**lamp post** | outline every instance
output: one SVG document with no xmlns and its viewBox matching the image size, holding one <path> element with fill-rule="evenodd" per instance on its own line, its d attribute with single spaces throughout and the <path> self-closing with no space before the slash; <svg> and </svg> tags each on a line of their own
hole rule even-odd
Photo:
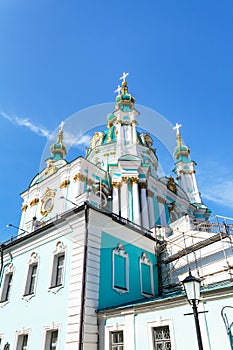
<svg viewBox="0 0 233 350">
<path fill-rule="evenodd" d="M 182 282 L 185 289 L 186 294 L 188 301 L 192 306 L 196 329 L 197 338 L 199 350 L 203 350 L 203 347 L 201 333 L 199 321 L 198 314 L 197 306 L 200 300 L 200 285 L 201 281 L 193 276 L 192 275 L 190 269 L 189 272 L 189 276 L 186 277 Z"/>
</svg>

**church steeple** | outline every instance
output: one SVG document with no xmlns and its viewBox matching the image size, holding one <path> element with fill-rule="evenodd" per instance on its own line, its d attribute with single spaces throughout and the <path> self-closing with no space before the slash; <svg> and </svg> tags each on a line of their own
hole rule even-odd
<svg viewBox="0 0 233 350">
<path fill-rule="evenodd" d="M 184 144 L 179 130 L 182 125 L 177 123 L 173 129 L 176 130 L 176 139 L 177 145 L 174 150 L 174 158 L 176 159 L 174 172 L 177 174 L 177 179 L 181 187 L 186 193 L 191 203 L 202 203 L 202 202 L 198 188 L 195 173 L 195 169 L 196 163 L 190 159 L 190 149 Z"/>
<path fill-rule="evenodd" d="M 119 156 L 126 155 L 124 154 L 129 154 L 137 156 L 137 134 L 136 130 L 137 122 L 137 117 L 140 113 L 134 108 L 135 99 L 128 91 L 128 87 L 127 83 L 126 78 L 129 74 L 124 72 L 120 79 L 122 82 L 122 86 L 118 85 L 118 88 L 114 91 L 118 93 L 116 97 L 116 109 L 114 113 L 117 139 L 118 150 Z"/>
<path fill-rule="evenodd" d="M 63 143 L 63 128 L 65 123 L 62 121 L 59 127 L 60 127 L 59 133 L 57 137 L 57 141 L 50 147 L 50 151 L 52 155 L 52 159 L 55 161 L 64 159 L 64 158 L 66 155 L 67 154 L 66 147 Z"/>
</svg>

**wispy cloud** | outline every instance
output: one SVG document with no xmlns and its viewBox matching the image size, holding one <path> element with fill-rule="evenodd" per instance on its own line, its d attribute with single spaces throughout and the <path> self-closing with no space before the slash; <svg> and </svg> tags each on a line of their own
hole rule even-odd
<svg viewBox="0 0 233 350">
<path fill-rule="evenodd" d="M 54 132 L 50 132 L 46 127 L 34 124 L 29 118 L 23 118 L 16 116 L 12 116 L 4 112 L 0 111 L 0 116 L 12 123 L 12 124 L 20 126 L 25 127 L 34 133 L 38 135 L 46 138 L 49 140 L 54 140 L 56 139 L 56 135 Z M 67 147 L 84 147 L 89 145 L 90 143 L 91 136 L 83 133 L 82 131 L 77 132 L 75 136 L 73 133 L 72 133 L 65 129 L 64 132 L 64 143 L 65 143 Z"/>
<path fill-rule="evenodd" d="M 206 169 L 202 169 L 199 174 L 198 179 L 199 186 L 201 189 L 202 194 L 202 198 L 208 200 L 212 201 L 212 202 L 226 207 L 233 208 L 233 168 L 230 163 L 228 168 L 226 167 L 221 164 L 221 166 L 217 161 L 214 161 L 206 163 Z"/>
<path fill-rule="evenodd" d="M 45 138 L 50 138 L 51 134 L 46 128 L 38 125 L 33 124 L 28 118 L 21 118 L 17 116 L 10 116 L 10 115 L 6 113 L 1 111 L 0 114 L 4 119 L 6 119 L 10 122 L 15 125 L 23 126 L 29 129 L 33 132 L 40 136 L 47 137 Z"/>
<path fill-rule="evenodd" d="M 81 132 L 78 133 L 78 136 L 73 134 L 68 131 L 65 131 L 64 134 L 64 142 L 67 146 L 71 147 L 72 146 L 89 146 L 90 144 L 90 142 L 91 136 L 87 134 L 84 134 Z"/>
<path fill-rule="evenodd" d="M 47 137 L 45 138 L 50 138 L 51 134 L 46 128 L 39 126 L 36 125 L 32 123 L 29 119 L 25 118 L 23 118 L 15 117 L 15 121 L 17 125 L 22 126 L 23 126 L 29 129 L 40 136 Z"/>
<path fill-rule="evenodd" d="M 6 119 L 11 122 L 14 123 L 13 118 L 12 118 L 7 114 L 4 112 L 0 112 L 0 115 L 5 119 Z"/>
<path fill-rule="evenodd" d="M 223 180 L 223 178 L 221 182 L 215 181 L 212 178 L 212 183 L 209 183 L 202 194 L 202 196 L 208 200 L 209 200 L 218 204 L 233 208 L 233 179 Z"/>
</svg>

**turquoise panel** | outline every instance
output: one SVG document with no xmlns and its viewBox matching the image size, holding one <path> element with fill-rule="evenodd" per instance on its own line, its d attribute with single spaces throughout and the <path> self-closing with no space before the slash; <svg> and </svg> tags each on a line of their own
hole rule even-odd
<svg viewBox="0 0 233 350">
<path fill-rule="evenodd" d="M 164 206 L 165 208 L 166 222 L 168 224 L 170 224 L 170 217 L 168 209 L 168 205 L 166 202 Z"/>
<path fill-rule="evenodd" d="M 101 238 L 100 265 L 100 282 L 99 305 L 99 309 L 116 306 L 145 298 L 141 293 L 139 260 L 143 252 L 146 252 L 153 266 L 154 286 L 155 294 L 158 294 L 158 277 L 156 256 L 152 253 L 144 250 L 144 249 L 137 246 L 132 243 L 128 243 L 113 236 L 107 233 L 103 232 Z M 128 255 L 128 269 L 129 287 L 128 291 L 124 291 L 120 292 L 114 289 L 114 284 L 127 285 L 125 281 L 127 277 L 121 270 L 125 271 L 125 267 L 122 261 L 116 259 L 115 262 L 119 265 L 114 272 L 118 274 L 113 282 L 113 266 L 112 268 L 113 261 L 113 251 L 120 243 L 124 245 L 125 251 Z M 146 275 L 143 280 L 143 289 L 150 290 L 149 283 L 146 279 Z M 116 257 L 115 253 L 114 257 Z"/>
<path fill-rule="evenodd" d="M 151 270 L 150 266 L 146 264 L 142 263 L 141 265 L 142 277 L 142 289 L 143 293 L 152 294 L 151 281 L 151 273 L 150 275 Z"/>
</svg>

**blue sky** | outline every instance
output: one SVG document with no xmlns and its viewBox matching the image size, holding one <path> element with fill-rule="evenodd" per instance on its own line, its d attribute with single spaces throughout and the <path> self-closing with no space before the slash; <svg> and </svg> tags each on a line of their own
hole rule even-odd
<svg viewBox="0 0 233 350">
<path fill-rule="evenodd" d="M 115 1 L 43 0 L 38 1 L 22 0 L 0 0 L 0 104 L 1 160 L 0 184 L 1 194 L 0 241 L 4 241 L 8 236 L 16 234 L 13 230 L 5 227 L 8 222 L 18 225 L 21 212 L 21 200 L 19 194 L 25 190 L 40 167 L 40 162 L 48 137 L 62 121 L 84 108 L 107 102 L 113 102 L 115 97 L 114 92 L 119 82 L 120 75 L 125 71 L 131 72 L 128 78 L 129 88 L 140 104 L 161 113 L 173 126 L 177 121 L 183 125 L 181 131 L 186 144 L 191 148 L 191 158 L 197 162 L 197 176 L 199 187 L 203 200 L 213 213 L 233 217 L 233 167 L 232 152 L 233 112 L 232 96 L 233 90 L 233 48 L 232 44 L 233 28 L 233 0 L 212 1 L 188 0 Z M 81 143 L 69 153 L 68 157 L 78 156 L 81 151 Z M 93 126 L 97 126 L 102 117 L 98 115 L 98 122 L 93 116 Z M 159 161 L 163 164 L 163 152 L 158 150 Z M 101 123 L 106 123 L 104 115 Z"/>
</svg>

